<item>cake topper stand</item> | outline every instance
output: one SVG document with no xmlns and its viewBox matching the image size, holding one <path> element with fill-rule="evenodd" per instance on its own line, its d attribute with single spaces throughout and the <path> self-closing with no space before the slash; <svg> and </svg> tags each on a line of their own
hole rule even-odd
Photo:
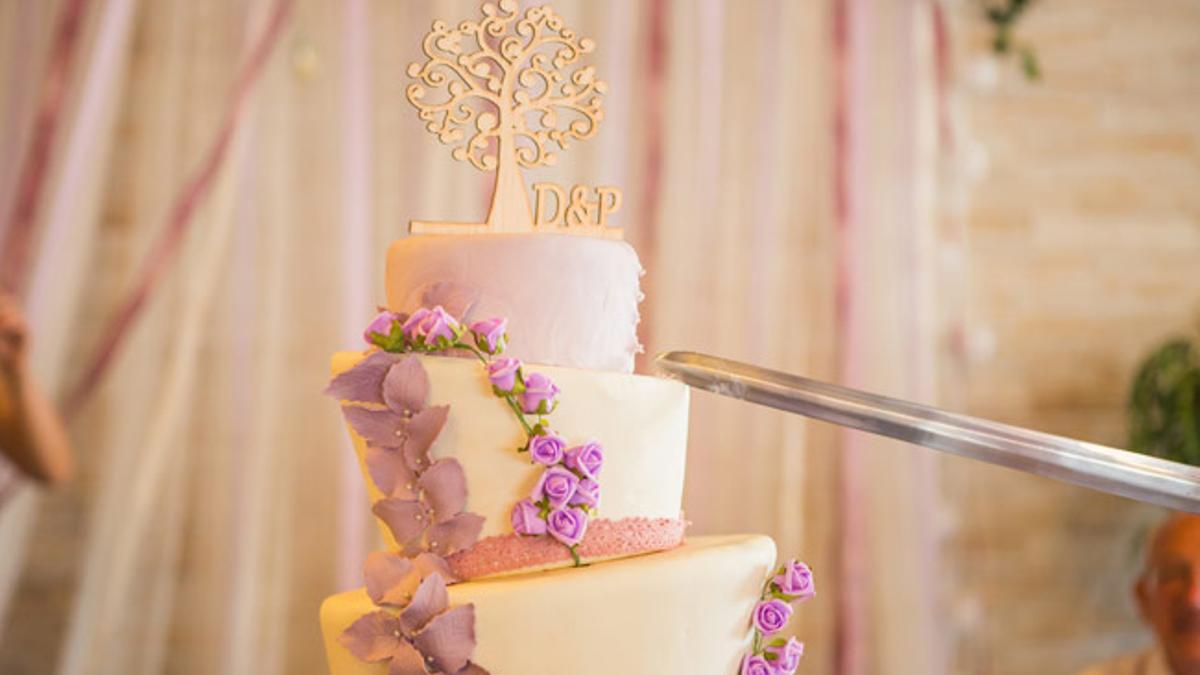
<svg viewBox="0 0 1200 675">
<path fill-rule="evenodd" d="M 578 36 L 549 5 L 531 8 L 519 16 L 517 0 L 483 4 L 481 21 L 464 20 L 455 26 L 436 20 L 421 44 L 426 61 L 410 63 L 406 73 L 414 79 L 405 92 L 428 129 L 440 142 L 453 147 L 452 156 L 481 170 L 497 172 L 490 210 L 485 223 L 411 222 L 411 233 L 466 234 L 548 232 L 620 239 L 623 231 L 607 226 L 608 217 L 621 207 L 621 193 L 616 187 L 575 185 L 569 191 L 555 183 L 536 183 L 533 211 L 520 170 L 557 164 L 558 152 L 594 136 L 603 117 L 602 98 L 608 88 L 591 66 L 578 63 L 595 49 L 592 40 Z"/>
<path fill-rule="evenodd" d="M 659 355 L 655 364 L 666 374 L 696 388 L 954 454 L 1173 509 L 1200 513 L 1200 468 L 1140 454 L 963 415 L 704 354 L 678 351 Z"/>
</svg>

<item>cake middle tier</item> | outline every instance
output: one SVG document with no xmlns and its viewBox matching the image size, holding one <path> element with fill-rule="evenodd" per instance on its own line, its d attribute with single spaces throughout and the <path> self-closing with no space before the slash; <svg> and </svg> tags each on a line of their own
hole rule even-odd
<svg viewBox="0 0 1200 675">
<path fill-rule="evenodd" d="M 681 510 L 686 454 L 689 389 L 681 383 L 653 377 L 528 364 L 524 371 L 546 374 L 561 390 L 558 407 L 545 420 L 570 446 L 596 440 L 604 447 L 604 464 L 599 480 L 601 492 L 596 518 L 579 552 L 587 559 L 609 558 L 675 546 L 682 535 Z M 520 449 L 525 443 L 524 433 L 512 410 L 494 394 L 481 364 L 473 359 L 438 356 L 417 356 L 429 379 L 429 406 L 450 406 L 445 426 L 430 449 L 433 459 L 453 458 L 461 464 L 467 480 L 467 510 L 485 518 L 476 557 L 466 556 L 459 576 L 474 577 L 521 568 L 555 566 L 567 555 L 563 547 L 551 547 L 553 560 L 547 559 L 534 543 L 524 541 L 514 547 L 510 516 L 514 504 L 530 495 L 542 470 Z M 350 429 L 372 503 L 384 497 L 372 481 L 365 465 L 366 442 Z M 335 354 L 332 365 L 335 376 L 348 370 L 365 357 L 361 352 Z M 380 525 L 389 549 L 397 546 L 388 529 Z"/>
</svg>

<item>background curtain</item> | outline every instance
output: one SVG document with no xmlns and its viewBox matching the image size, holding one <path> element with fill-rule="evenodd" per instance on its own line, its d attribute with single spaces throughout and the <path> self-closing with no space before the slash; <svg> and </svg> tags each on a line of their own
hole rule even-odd
<svg viewBox="0 0 1200 675">
<path fill-rule="evenodd" d="M 212 190 L 202 202 L 174 268 L 161 282 L 105 382 L 72 426 L 83 474 L 69 490 L 0 514 L 32 531 L 0 644 L 0 671 L 36 673 L 321 673 L 325 669 L 315 612 L 324 595 L 359 584 L 359 565 L 374 536 L 336 408 L 320 396 L 331 352 L 356 345 L 359 328 L 382 297 L 383 250 L 414 219 L 475 220 L 486 212 L 490 178 L 450 159 L 404 101 L 405 71 L 432 19 L 473 16 L 475 0 L 302 2 L 298 2 L 247 104 Z M 526 179 L 622 185 L 626 207 L 616 215 L 645 265 L 641 370 L 662 349 L 695 349 L 922 400 L 935 400 L 935 284 L 936 70 L 929 40 L 932 5 L 924 2 L 663 0 L 557 1 L 566 22 L 598 42 L 593 61 L 611 87 L 600 137 L 571 150 L 560 167 L 532 172 Z M 774 536 L 782 554 L 807 558 L 820 574 L 821 595 L 799 612 L 798 631 L 807 642 L 806 673 L 939 673 L 936 571 L 936 468 L 929 456 L 699 393 L 693 409 L 685 507 L 695 533 L 758 531 Z M 193 175 L 220 128 L 234 80 L 274 3 L 96 0 L 88 19 L 89 50 L 72 79 L 73 97 L 96 89 L 94 109 L 108 111 L 75 146 L 65 140 L 56 150 L 59 163 L 79 162 L 77 183 L 56 172 L 41 225 L 41 295 L 32 293 L 39 362 L 51 382 L 73 381 L 98 345 L 98 333 L 130 287 L 181 186 Z M 57 3 L 0 3 L 5 53 L 21 55 L 0 94 L 5 125 L 24 129 Z M 93 73 L 101 34 L 113 55 L 101 74 Z M 6 133 L 3 178 L 21 156 Z M 71 129 L 89 119 L 77 104 L 69 111 Z"/>
</svg>

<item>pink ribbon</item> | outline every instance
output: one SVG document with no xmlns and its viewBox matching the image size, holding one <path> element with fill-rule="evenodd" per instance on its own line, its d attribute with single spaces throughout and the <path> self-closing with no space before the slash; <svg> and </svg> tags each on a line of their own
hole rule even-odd
<svg viewBox="0 0 1200 675">
<path fill-rule="evenodd" d="M 642 194 L 638 206 L 637 219 L 639 240 L 637 248 L 641 251 L 644 260 L 654 262 L 657 248 L 658 211 L 660 202 L 663 169 L 664 105 L 669 44 L 666 27 L 670 0 L 652 0 L 648 5 L 648 22 L 645 66 L 638 99 L 645 102 L 642 118 L 646 120 L 646 145 L 642 178 Z M 640 331 L 643 344 L 653 344 L 654 320 L 653 304 L 654 292 L 648 292 L 654 278 L 649 274 L 642 280 L 645 297 L 642 303 Z M 644 352 L 637 356 L 637 372 L 647 372 L 648 355 Z"/>
<path fill-rule="evenodd" d="M 40 93 L 40 97 L 28 152 L 19 177 L 9 224 L 5 232 L 2 258 L 0 262 L 0 285 L 15 293 L 21 294 L 28 280 L 29 248 L 34 234 L 37 213 L 66 95 L 70 72 L 77 51 L 83 17 L 88 0 L 67 0 L 61 8 Z"/>
<path fill-rule="evenodd" d="M 68 396 L 65 411 L 68 417 L 78 411 L 92 393 L 107 371 L 129 332 L 170 263 L 174 261 L 180 246 L 191 225 L 196 208 L 211 189 L 241 118 L 246 100 L 279 36 L 293 5 L 293 0 L 276 0 L 268 22 L 255 44 L 250 56 L 240 72 L 227 106 L 222 125 L 196 173 L 183 187 L 176 197 L 160 232 L 143 264 L 137 281 L 105 328 L 100 346 Z"/>
</svg>

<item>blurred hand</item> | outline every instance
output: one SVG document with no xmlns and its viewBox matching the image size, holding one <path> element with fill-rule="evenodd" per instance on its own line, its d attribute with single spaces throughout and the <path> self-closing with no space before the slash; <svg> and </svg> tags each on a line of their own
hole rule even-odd
<svg viewBox="0 0 1200 675">
<path fill-rule="evenodd" d="M 24 314 L 15 297 L 5 291 L 0 290 L 0 369 L 6 374 L 16 373 L 24 364 L 26 349 L 27 326 Z"/>
</svg>

